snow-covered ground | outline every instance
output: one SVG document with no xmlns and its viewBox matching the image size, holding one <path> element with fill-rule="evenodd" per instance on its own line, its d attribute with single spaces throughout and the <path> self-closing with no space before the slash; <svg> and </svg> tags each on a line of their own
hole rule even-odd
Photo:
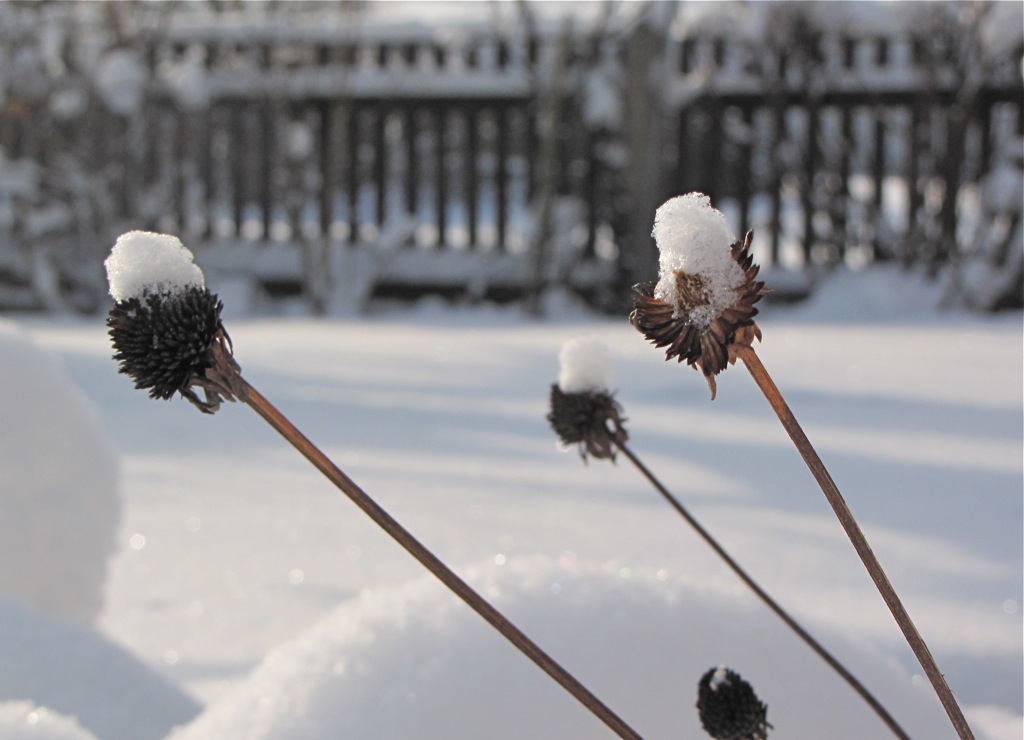
<svg viewBox="0 0 1024 740">
<path fill-rule="evenodd" d="M 625 321 L 575 310 L 542 322 L 528 322 L 512 309 L 382 309 L 364 318 L 257 317 L 225 293 L 225 320 L 245 376 L 396 517 L 640 732 L 649 738 L 702 737 L 694 707 L 698 679 L 711 665 L 726 664 L 752 681 L 780 738 L 885 738 L 886 730 L 854 694 L 741 585 L 625 461 L 582 464 L 575 450 L 560 451 L 544 417 L 562 343 L 576 336 L 597 336 L 610 347 L 633 449 L 752 574 L 875 692 L 914 738 L 953 737 L 945 716 L 815 484 L 744 369 L 721 374 L 714 403 L 700 375 L 664 359 Z M 54 445 L 51 457 L 5 456 L 0 508 L 9 519 L 12 492 L 46 485 L 63 493 L 55 505 L 82 516 L 55 518 L 50 554 L 35 561 L 0 542 L 0 569 L 42 579 L 46 563 L 97 557 L 112 521 L 120 521 L 100 615 L 90 627 L 22 592 L 0 598 L 0 738 L 166 738 L 181 740 L 237 738 L 592 738 L 606 736 L 601 725 L 422 570 L 246 407 L 230 403 L 208 418 L 183 401 L 151 401 L 116 370 L 101 317 L 0 319 L 0 356 L 20 357 L 28 370 L 0 388 L 7 439 Z M 908 275 L 879 268 L 862 275 L 837 274 L 802 307 L 764 306 L 759 352 L 825 460 L 981 737 L 1019 740 L 1022 729 L 1022 338 L 1020 314 L 990 317 L 936 311 L 937 291 Z M 55 484 L 69 451 L 102 449 L 120 459 L 121 512 L 91 515 L 79 492 L 98 488 L 89 473 Z M 56 354 L 63 372 L 37 372 Z M 96 530 L 92 546 L 69 534 Z"/>
</svg>

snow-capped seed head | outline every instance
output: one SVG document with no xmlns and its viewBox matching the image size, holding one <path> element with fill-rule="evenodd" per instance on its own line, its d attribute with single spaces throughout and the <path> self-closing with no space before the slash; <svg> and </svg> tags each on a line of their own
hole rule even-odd
<svg viewBox="0 0 1024 740">
<path fill-rule="evenodd" d="M 142 231 L 130 231 L 119 237 L 104 263 L 106 269 L 111 297 L 119 302 L 149 294 L 174 293 L 189 287 L 204 288 L 205 282 L 202 271 L 194 262 L 193 254 L 175 236 Z"/>
<path fill-rule="evenodd" d="M 697 706 L 703 729 L 715 740 L 766 740 L 771 725 L 766 720 L 767 706 L 760 701 L 750 684 L 737 673 L 722 666 L 707 670 L 699 681 Z"/>
<path fill-rule="evenodd" d="M 744 274 L 733 258 L 730 249 L 736 241 L 722 213 L 711 206 L 709 197 L 698 192 L 671 198 L 656 210 L 653 232 L 659 251 L 660 278 L 654 290 L 654 296 L 673 306 L 675 318 L 686 315 L 689 321 L 701 329 L 705 328 L 727 307 L 735 301 L 737 288 L 744 282 Z"/>
<path fill-rule="evenodd" d="M 105 263 L 112 295 L 116 302 L 109 312 L 107 322 L 120 372 L 133 378 L 136 388 L 148 390 L 151 398 L 169 399 L 177 392 L 205 413 L 213 413 L 224 399 L 233 400 L 246 392 L 237 364 L 231 355 L 231 344 L 220 318 L 222 303 L 205 286 L 204 278 L 191 253 L 175 236 L 135 231 L 120 236 Z M 200 400 L 194 388 L 203 389 L 206 400 Z"/>
<path fill-rule="evenodd" d="M 563 446 L 577 445 L 582 458 L 586 462 L 588 454 L 598 459 L 614 459 L 616 447 L 627 442 L 628 435 L 623 425 L 625 420 L 621 415 L 621 409 L 610 393 L 603 390 L 587 390 L 579 392 L 564 392 L 559 385 L 552 385 L 550 393 L 550 410 L 547 418 Z"/>
<path fill-rule="evenodd" d="M 594 337 L 584 337 L 565 341 L 559 353 L 560 370 L 558 380 L 558 387 L 565 393 L 579 393 L 589 391 L 607 391 L 613 376 L 611 355 L 608 348 L 601 340 Z"/>
<path fill-rule="evenodd" d="M 760 338 L 760 331 L 752 319 L 759 312 L 755 306 L 767 291 L 763 282 L 756 280 L 759 270 L 750 253 L 752 235 L 749 231 L 742 242 L 724 243 L 732 237 L 721 213 L 712 208 L 706 196 L 692 193 L 669 201 L 657 211 L 654 233 L 661 249 L 661 275 L 659 281 L 637 284 L 633 289 L 634 309 L 630 316 L 631 323 L 658 347 L 666 348 L 666 359 L 675 358 L 703 371 L 714 399 L 716 392 L 715 376 L 736 360 L 732 349 Z"/>
</svg>

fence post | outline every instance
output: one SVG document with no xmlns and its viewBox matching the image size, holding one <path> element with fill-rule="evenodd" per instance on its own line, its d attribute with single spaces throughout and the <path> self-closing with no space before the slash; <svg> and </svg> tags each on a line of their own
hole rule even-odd
<svg viewBox="0 0 1024 740">
<path fill-rule="evenodd" d="M 665 172 L 666 111 L 658 104 L 663 97 L 652 90 L 652 72 L 666 61 L 666 39 L 663 32 L 655 31 L 648 22 L 639 22 L 626 40 L 625 55 L 626 80 L 625 89 L 625 137 L 629 154 L 624 171 L 628 203 L 623 247 L 620 251 L 620 269 L 627 285 L 650 280 L 657 275 L 658 253 L 650 233 L 655 210 L 664 199 L 666 189 Z M 659 5 L 646 5 L 645 12 L 658 11 Z M 665 77 L 661 73 L 659 82 Z"/>
</svg>

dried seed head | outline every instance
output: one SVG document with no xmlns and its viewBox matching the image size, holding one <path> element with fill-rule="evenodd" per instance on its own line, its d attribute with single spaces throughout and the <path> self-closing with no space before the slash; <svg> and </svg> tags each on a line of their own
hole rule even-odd
<svg viewBox="0 0 1024 740">
<path fill-rule="evenodd" d="M 138 389 L 148 389 L 150 398 L 169 399 L 177 392 L 193 403 L 204 412 L 211 413 L 219 407 L 223 397 L 234 401 L 231 384 L 223 382 L 225 360 L 237 370 L 237 366 L 230 357 L 230 341 L 220 320 L 222 303 L 204 287 L 191 285 L 171 292 L 157 293 L 148 292 L 117 302 L 110 311 L 107 322 L 120 372 L 129 375 Z M 192 389 L 195 385 L 205 390 L 206 400 L 201 402 Z"/>
<path fill-rule="evenodd" d="M 715 740 L 766 740 L 770 726 L 766 719 L 767 706 L 760 701 L 750 684 L 737 673 L 725 667 L 717 667 L 707 671 L 699 681 L 697 706 L 703 729 Z"/>
<path fill-rule="evenodd" d="M 656 346 L 666 348 L 666 359 L 675 358 L 703 371 L 714 399 L 716 391 L 715 376 L 736 360 L 729 348 L 735 343 L 748 344 L 762 336 L 753 318 L 759 312 L 755 305 L 767 291 L 763 282 L 756 279 L 759 271 L 750 254 L 751 235 L 749 231 L 744 240 L 730 245 L 730 257 L 742 279 L 727 291 L 729 302 L 723 303 L 721 287 L 714 298 L 709 292 L 707 274 L 688 272 L 680 268 L 671 274 L 675 288 L 670 302 L 659 296 L 665 280 L 635 285 L 633 291 L 634 309 L 630 316 L 631 323 Z"/>
<path fill-rule="evenodd" d="M 577 445 L 582 459 L 586 462 L 588 453 L 598 459 L 614 459 L 616 446 L 627 441 L 628 435 L 623 425 L 625 420 L 621 415 L 619 406 L 610 393 L 603 391 L 590 391 L 566 393 L 557 385 L 551 385 L 550 410 L 547 418 L 564 446 Z"/>
<path fill-rule="evenodd" d="M 246 395 L 246 386 L 232 356 L 230 340 L 220 320 L 222 304 L 206 287 L 202 271 L 194 262 L 193 255 L 176 236 L 132 230 L 118 238 L 105 262 L 111 295 L 116 301 L 109 314 L 107 324 L 121 372 L 134 378 L 136 388 L 149 389 L 149 397 L 169 399 L 177 392 L 205 413 L 214 413 L 224 399 L 231 400 Z M 196 396 L 194 386 L 204 390 L 205 401 Z"/>
</svg>

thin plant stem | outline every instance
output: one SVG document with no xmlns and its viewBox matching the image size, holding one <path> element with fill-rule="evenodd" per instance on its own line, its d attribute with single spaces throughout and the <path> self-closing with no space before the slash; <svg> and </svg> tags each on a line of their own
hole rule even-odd
<svg viewBox="0 0 1024 740">
<path fill-rule="evenodd" d="M 972 740 L 974 735 L 934 658 L 891 584 L 844 499 L 780 392 L 751 346 L 735 344 L 730 348 L 743 362 L 775 412 L 816 480 L 881 595 L 930 681 L 961 740 Z"/>
<path fill-rule="evenodd" d="M 464 602 L 574 697 L 621 738 L 636 739 L 642 737 L 613 712 L 566 670 L 532 641 L 502 614 L 485 600 L 391 516 L 342 471 L 263 396 L 243 379 L 238 377 L 242 392 L 239 398 L 244 401 L 277 431 L 367 515 Z"/>
<path fill-rule="evenodd" d="M 856 693 L 869 705 L 895 736 L 904 740 L 909 740 L 909 736 L 885 708 L 859 680 L 793 618 L 768 594 L 759 585 L 729 554 L 720 544 L 646 466 L 628 446 L 612 437 L 618 448 L 661 495 L 723 560 L 734 573 L 787 625 L 816 653 L 845 680 Z"/>
</svg>

